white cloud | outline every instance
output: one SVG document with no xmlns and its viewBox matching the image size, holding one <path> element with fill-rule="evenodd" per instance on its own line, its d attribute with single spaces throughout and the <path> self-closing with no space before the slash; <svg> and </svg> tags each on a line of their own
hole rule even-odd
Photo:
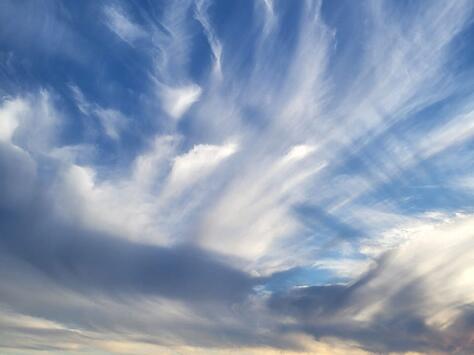
<svg viewBox="0 0 474 355">
<path fill-rule="evenodd" d="M 60 114 L 55 110 L 50 93 L 45 90 L 41 90 L 38 94 L 15 98 L 4 101 L 0 109 L 0 139 L 17 147 L 25 150 L 32 154 L 39 153 L 46 153 L 52 148 L 55 143 L 55 136 L 60 120 Z M 15 138 L 13 142 L 11 138 Z"/>
<path fill-rule="evenodd" d="M 323 259 L 316 261 L 313 265 L 313 267 L 330 271 L 335 275 L 339 277 L 346 278 L 351 280 L 355 279 L 359 277 L 364 273 L 368 271 L 371 265 L 372 261 L 365 259 L 354 259 L 337 258 L 333 259 Z"/>
<path fill-rule="evenodd" d="M 77 106 L 81 112 L 82 113 L 86 115 L 89 115 L 92 109 L 92 105 L 88 102 L 83 93 L 78 86 L 70 84 L 69 87 L 72 93 Z"/>
<path fill-rule="evenodd" d="M 113 32 L 124 41 L 131 45 L 136 41 L 146 36 L 146 31 L 138 25 L 132 22 L 127 16 L 122 9 L 116 6 L 106 6 L 104 9 L 106 19 L 105 20 L 108 27 Z"/>
<path fill-rule="evenodd" d="M 48 93 L 5 100 L 0 107 L 0 141 L 20 168 L 9 174 L 7 203 L 27 205 L 36 180 L 37 166 L 48 161 L 49 183 L 51 211 L 72 223 L 134 241 L 168 246 L 189 241 L 194 245 L 229 256 L 225 261 L 260 276 L 298 266 L 324 268 L 339 276 L 356 279 L 372 261 L 388 251 L 393 255 L 369 287 L 358 290 L 344 317 L 346 321 L 373 321 L 392 307 L 398 289 L 417 282 L 426 294 L 423 302 L 409 305 L 437 328 L 449 327 L 462 305 L 473 303 L 472 218 L 434 211 L 425 214 L 406 210 L 399 203 L 410 179 L 430 182 L 429 171 L 414 168 L 455 146 L 467 143 L 474 133 L 471 97 L 443 110 L 442 124 L 432 117 L 428 128 L 419 129 L 415 123 L 426 119 L 411 116 L 452 94 L 457 87 L 446 64 L 452 54 L 450 46 L 470 18 L 465 2 L 432 2 L 415 16 L 406 15 L 402 21 L 380 2 L 370 2 L 359 9 L 364 15 L 363 48 L 354 56 L 355 41 L 349 41 L 347 52 L 339 50 L 339 33 L 324 22 L 319 5 L 305 4 L 291 41 L 291 52 L 280 43 L 280 4 L 265 0 L 259 4 L 257 27 L 240 28 L 238 46 L 212 25 L 207 1 L 198 1 L 194 9 L 191 1 L 172 1 L 149 23 L 153 66 L 149 69 L 156 84 L 139 104 L 161 100 L 161 109 L 175 121 L 158 133 L 147 132 L 148 145 L 135 156 L 131 164 L 105 176 L 92 162 L 93 148 L 88 145 L 60 146 L 54 138 L 59 116 Z M 149 324 L 159 329 L 152 318 L 193 326 L 220 323 L 236 325 L 235 313 L 210 317 L 190 313 L 189 308 L 166 304 L 144 310 L 135 303 L 132 308 L 143 316 L 135 322 L 138 330 Z M 71 85 L 71 93 L 81 114 L 96 118 L 101 133 L 114 140 L 119 140 L 130 119 L 116 109 L 92 102 L 77 86 Z M 213 66 L 211 76 L 193 84 L 188 72 L 194 37 L 190 14 L 199 22 L 210 45 Z M 111 31 L 132 46 L 149 34 L 117 6 L 104 7 L 105 20 Z M 461 168 L 454 179 L 441 183 L 472 190 L 472 177 Z M 295 206 L 315 206 L 328 215 L 321 224 L 317 215 L 302 219 Z M 186 332 L 177 335 L 174 328 L 161 337 L 173 343 L 184 343 Z M 257 323 L 274 324 L 280 322 L 258 308 Z M 176 124 L 188 112 L 194 126 L 183 129 Z M 223 49 L 234 55 L 225 58 L 225 77 L 222 73 Z M 128 344 L 109 342 L 106 346 L 116 350 Z M 345 255 L 339 259 L 326 256 L 333 251 Z M 245 60 L 247 74 L 241 76 L 241 60 Z M 405 131 L 396 125 L 403 123 L 409 128 Z M 354 254 L 367 257 L 356 261 Z M 147 305 L 155 299 L 137 302 Z M 250 316 L 245 325 L 256 320 Z"/>
<path fill-rule="evenodd" d="M 222 77 L 222 67 L 221 61 L 223 48 L 221 43 L 218 39 L 211 25 L 207 14 L 207 10 L 210 4 L 207 0 L 198 0 L 196 3 L 196 8 L 195 15 L 196 19 L 200 22 L 204 30 L 211 48 L 214 62 L 213 70 L 215 74 L 218 78 Z"/>
<path fill-rule="evenodd" d="M 236 177 L 222 193 L 217 201 L 209 207 L 201 226 L 201 243 L 207 248 L 227 254 L 233 255 L 246 260 L 245 269 L 262 273 L 268 273 L 282 267 L 288 267 L 290 259 L 296 260 L 300 256 L 285 252 L 281 252 L 278 242 L 295 234 L 302 226 L 291 212 L 291 208 L 294 203 L 304 200 L 305 184 L 309 179 L 325 167 L 326 163 L 316 160 L 295 164 L 309 155 L 315 149 L 310 145 L 295 145 L 284 156 L 268 157 L 263 161 L 254 161 L 244 168 L 239 166 Z"/>
<path fill-rule="evenodd" d="M 224 160 L 231 156 L 237 151 L 238 147 L 234 142 L 219 146 L 215 145 L 208 145 L 202 144 L 194 146 L 192 150 L 175 158 L 173 164 L 164 192 L 165 196 L 172 196 L 180 193 L 191 185 L 207 176 Z"/>
<path fill-rule="evenodd" d="M 284 162 L 288 162 L 297 161 L 303 159 L 312 153 L 316 150 L 316 147 L 309 145 L 298 145 L 293 147 L 292 147 L 290 151 L 288 153 L 283 159 Z"/>
<path fill-rule="evenodd" d="M 404 306 L 411 309 L 426 319 L 428 324 L 438 327 L 447 327 L 462 310 L 462 306 L 474 302 L 474 284 L 472 280 L 474 273 L 472 262 L 474 255 L 472 232 L 474 227 L 474 220 L 472 216 L 460 216 L 442 224 L 431 226 L 418 234 L 412 236 L 408 242 L 396 250 L 383 267 L 382 272 L 368 285 L 357 292 L 356 299 L 361 303 L 355 318 L 369 320 L 391 310 L 385 306 L 394 297 L 398 291 L 415 282 L 419 282 L 418 286 L 423 290 L 418 304 L 408 303 Z M 378 302 L 374 302 L 374 297 L 368 294 L 377 295 Z"/>
<path fill-rule="evenodd" d="M 7 142 L 11 142 L 11 140 L 15 131 L 19 125 L 19 120 L 21 115 L 28 109 L 27 105 L 24 100 L 18 99 L 14 99 L 12 100 L 8 100 L 2 103 L 0 110 L 0 140 Z"/>
<path fill-rule="evenodd" d="M 465 19 L 461 5 L 442 7 L 441 12 L 450 22 L 449 26 L 427 27 L 440 8 L 436 4 L 412 29 L 416 36 L 407 39 L 396 21 L 374 4 L 366 8 L 374 26 L 368 37 L 369 50 L 363 53 L 360 76 L 354 80 L 345 96 L 338 96 L 334 90 L 328 65 L 335 41 L 334 31 L 325 24 L 317 6 L 305 6 L 294 48 L 284 69 L 267 59 L 280 55 L 274 33 L 263 34 L 257 41 L 254 66 L 246 78 L 228 72 L 235 85 L 229 86 L 227 82 L 192 84 L 185 70 L 190 48 L 190 29 L 187 23 L 191 2 L 178 2 L 165 8 L 158 20 L 168 34 L 155 33 L 154 44 L 161 54 L 156 58 L 156 81 L 163 109 L 177 121 L 199 100 L 199 106 L 192 113 L 197 126 L 212 141 L 224 141 L 233 136 L 243 137 L 238 147 L 230 144 L 219 145 L 201 144 L 184 154 L 178 153 L 177 141 L 194 137 L 177 137 L 172 131 L 169 140 L 157 138 L 156 145 L 137 156 L 132 167 L 121 176 L 93 182 L 89 203 L 97 216 L 104 216 L 113 230 L 120 230 L 123 220 L 134 218 L 132 235 L 142 228 L 148 235 L 164 233 L 162 223 L 156 216 L 174 216 L 167 225 L 167 233 L 173 234 L 173 225 L 184 210 L 204 216 L 194 220 L 198 240 L 204 247 L 237 255 L 252 261 L 246 266 L 261 270 L 272 270 L 310 261 L 293 249 L 290 255 L 285 249 L 295 236 L 308 231 L 293 213 L 293 206 L 299 203 L 322 205 L 342 222 L 362 224 L 369 239 L 410 220 L 388 203 L 355 205 L 354 201 L 383 183 L 389 182 L 400 171 L 441 150 L 471 137 L 472 129 L 462 130 L 462 126 L 470 127 L 471 115 L 464 116 L 451 123 L 416 140 L 411 149 L 403 150 L 404 142 L 395 138 L 385 140 L 381 150 L 360 158 L 369 168 L 353 175 L 332 175 L 331 169 L 346 158 L 347 151 L 360 151 L 374 137 L 386 131 L 404 113 L 421 107 L 443 96 L 437 83 L 446 76 L 442 66 L 447 55 L 447 44 L 463 27 Z M 119 139 L 128 119 L 119 111 L 90 102 L 77 86 L 70 86 L 79 111 L 98 119 L 105 134 L 112 139 Z M 119 7 L 106 7 L 105 11 L 108 25 L 121 38 L 131 43 L 144 36 L 144 30 L 132 22 Z M 207 12 L 209 3 L 201 1 L 196 4 L 194 15 L 204 28 L 216 65 L 220 65 L 222 44 Z M 202 198 L 177 206 L 171 201 L 196 185 Z M 93 166 L 82 165 L 71 156 L 72 148 L 55 147 L 55 152 L 74 165 L 95 171 Z M 263 1 L 263 22 L 279 14 L 272 1 Z M 237 155 L 212 181 L 205 180 L 231 154 Z M 2 127 L 3 137 L 10 139 L 16 122 L 5 120 Z M 246 117 L 247 106 L 257 107 L 258 118 Z M 261 119 L 264 129 L 251 126 Z M 387 48 L 385 38 L 392 38 L 394 44 Z M 213 184 L 223 187 L 213 196 Z M 379 104 L 385 107 L 383 115 L 377 108 Z M 432 78 L 437 78 L 436 85 L 429 86 Z M 284 73 L 284 80 L 279 81 L 279 72 Z M 440 36 L 431 36 L 431 29 Z"/>
<path fill-rule="evenodd" d="M 128 125 L 128 120 L 120 111 L 110 108 L 105 108 L 95 103 L 89 102 L 80 88 L 75 85 L 69 85 L 70 88 L 77 106 L 81 113 L 87 116 L 95 116 L 99 121 L 105 133 L 110 139 L 119 140 L 122 132 Z"/>
<path fill-rule="evenodd" d="M 192 85 L 177 87 L 163 87 L 160 93 L 161 98 L 163 106 L 165 110 L 169 115 L 175 119 L 179 119 L 199 98 L 201 94 L 201 88 L 197 85 Z"/>
<path fill-rule="evenodd" d="M 265 10 L 266 15 L 265 18 L 264 32 L 268 33 L 274 26 L 275 24 L 276 19 L 274 11 L 274 5 L 273 0 L 263 0 L 263 2 Z"/>
<path fill-rule="evenodd" d="M 124 129 L 127 123 L 127 118 L 120 112 L 116 110 L 110 109 L 105 109 L 98 107 L 94 112 L 99 119 L 102 125 L 107 136 L 108 136 L 112 139 L 116 140 L 120 138 L 121 131 Z"/>
<path fill-rule="evenodd" d="M 169 166 L 178 144 L 179 140 L 176 136 L 170 136 L 159 136 L 154 138 L 153 143 L 149 150 L 140 155 L 135 159 L 133 168 L 132 177 L 133 181 L 142 188 L 146 190 L 153 187 L 152 184 L 155 183 L 160 182 L 167 173 L 169 173 Z"/>
</svg>

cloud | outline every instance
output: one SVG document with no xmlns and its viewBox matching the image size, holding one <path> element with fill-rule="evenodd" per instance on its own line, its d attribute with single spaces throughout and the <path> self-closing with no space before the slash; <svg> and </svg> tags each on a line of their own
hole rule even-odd
<svg viewBox="0 0 474 355">
<path fill-rule="evenodd" d="M 78 86 L 70 85 L 71 92 L 78 108 L 81 113 L 87 116 L 95 116 L 100 123 L 105 134 L 112 140 L 119 140 L 123 130 L 128 126 L 128 119 L 119 111 L 111 108 L 105 108 L 95 103 L 89 102 Z"/>
<path fill-rule="evenodd" d="M 0 139 L 8 145 L 23 149 L 31 154 L 44 153 L 48 152 L 55 143 L 55 134 L 59 128 L 61 115 L 54 107 L 52 103 L 54 99 L 47 90 L 41 90 L 36 94 L 28 95 L 23 97 L 7 98 L 3 101 L 0 111 L 2 122 L 0 126 Z"/>
<path fill-rule="evenodd" d="M 175 119 L 179 119 L 191 106 L 194 103 L 198 100 L 201 94 L 201 88 L 196 85 L 187 85 L 189 86 L 177 87 L 178 88 L 167 87 L 163 88 L 160 94 L 163 103 L 163 107 L 170 116 Z"/>
<path fill-rule="evenodd" d="M 472 6 L 468 1 L 419 3 L 377 2 L 352 3 L 259 1 L 233 4 L 217 1 L 181 0 L 170 2 L 131 3 L 124 1 L 97 5 L 44 3 L 49 16 L 36 16 L 45 9 L 7 2 L 0 7 L 0 47 L 6 47 L 0 62 L 0 335 L 0 348 L 22 351 L 132 353 L 395 353 L 472 353 L 473 308 L 472 241 L 473 220 L 472 165 L 473 112 L 471 88 L 472 59 L 467 48 L 472 36 Z M 24 14 L 25 22 L 12 21 L 17 13 Z"/>
<path fill-rule="evenodd" d="M 221 146 L 211 145 L 196 145 L 193 149 L 186 153 L 175 158 L 172 167 L 167 185 L 165 188 L 165 193 L 172 195 L 177 194 L 199 180 L 206 177 L 217 167 L 217 165 L 232 155 L 237 151 L 238 147 L 235 143 L 229 143 Z"/>
<path fill-rule="evenodd" d="M 19 115 L 24 111 L 26 107 L 24 102 L 20 100 L 12 100 L 6 102 L 2 107 L 0 114 L 1 119 L 0 124 L 0 138 L 2 141 L 10 143 L 13 135 L 19 124 L 18 119 Z"/>
<path fill-rule="evenodd" d="M 426 354 L 435 351 L 447 352 L 467 351 L 474 346 L 468 334 L 472 331 L 472 324 L 463 320 L 471 317 L 472 291 L 470 258 L 472 258 L 472 228 L 474 221 L 471 216 L 461 216 L 416 236 L 399 248 L 383 256 L 374 268 L 350 284 L 315 286 L 295 289 L 286 293 L 274 294 L 269 301 L 269 308 L 297 319 L 295 328 L 307 332 L 317 338 L 328 336 L 335 336 L 356 341 L 365 349 L 377 352 L 410 351 L 419 351 Z"/>
<path fill-rule="evenodd" d="M 136 244 L 78 229 L 67 225 L 63 226 L 57 222 L 50 226 L 42 224 L 40 233 L 24 228 L 19 230 L 15 228 L 26 218 L 20 215 L 2 221 L 2 235 L 15 235 L 17 238 L 4 238 L 2 245 L 10 250 L 10 254 L 26 262 L 70 289 L 84 290 L 89 288 L 117 295 L 124 293 L 155 294 L 175 299 L 184 298 L 191 302 L 207 301 L 211 302 L 217 298 L 229 303 L 249 293 L 252 282 L 245 274 L 229 268 L 213 259 L 212 255 L 195 249 L 169 249 Z M 41 223 L 41 216 L 33 216 L 40 221 L 31 220 L 31 224 Z M 222 282 L 229 282 L 228 287 L 222 287 Z M 17 235 L 22 235 L 24 239 L 19 239 Z M 47 237 L 47 246 L 43 239 Z"/>
<path fill-rule="evenodd" d="M 138 25 L 132 22 L 128 16 L 124 13 L 123 9 L 117 6 L 107 6 L 104 8 L 105 20 L 106 24 L 110 30 L 114 33 L 121 39 L 126 42 L 130 45 L 134 45 L 134 42 L 147 36 L 147 34 L 145 30 Z"/>
<path fill-rule="evenodd" d="M 119 139 L 120 134 L 127 124 L 127 120 L 125 116 L 118 111 L 111 109 L 106 109 L 98 108 L 95 112 L 101 123 L 107 136 L 115 140 Z"/>
<path fill-rule="evenodd" d="M 202 26 L 206 34 L 209 44 L 211 48 L 214 62 L 213 70 L 215 74 L 219 79 L 222 75 L 222 70 L 221 66 L 222 56 L 222 45 L 218 39 L 211 25 L 207 14 L 207 10 L 211 3 L 205 0 L 201 0 L 196 2 L 196 7 L 195 16 Z"/>
</svg>

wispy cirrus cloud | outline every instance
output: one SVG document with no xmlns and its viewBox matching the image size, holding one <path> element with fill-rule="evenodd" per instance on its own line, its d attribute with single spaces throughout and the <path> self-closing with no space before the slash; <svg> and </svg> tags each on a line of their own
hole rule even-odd
<svg viewBox="0 0 474 355">
<path fill-rule="evenodd" d="M 111 5 L 104 8 L 105 18 L 105 22 L 109 29 L 117 35 L 121 39 L 131 45 L 136 41 L 142 38 L 146 37 L 147 33 L 141 26 L 133 22 L 127 15 L 121 7 Z"/>
<path fill-rule="evenodd" d="M 160 90 L 160 94 L 162 101 L 163 107 L 170 116 L 175 119 L 179 119 L 190 107 L 194 103 L 198 100 L 201 93 L 201 87 L 192 84 L 187 86 L 172 88 L 174 87 L 164 87 Z"/>
<path fill-rule="evenodd" d="M 48 4 L 53 9 L 46 22 L 64 33 L 64 42 L 47 25 L 35 46 L 25 48 L 7 35 L 21 26 L 23 39 L 42 26 L 37 20 L 22 24 L 0 21 L 0 40 L 16 73 L 15 81 L 0 63 L 0 223 L 0 347 L 20 352 L 33 350 L 117 353 L 229 352 L 261 353 L 306 351 L 310 353 L 468 353 L 472 351 L 472 272 L 473 154 L 472 59 L 467 48 L 472 36 L 472 3 L 458 2 L 402 3 L 391 1 L 353 3 L 260 1 L 256 2 L 183 1 L 150 3 Z M 90 65 L 71 58 L 82 49 L 93 59 Z M 9 3 L 2 6 L 8 14 L 16 7 L 31 14 L 31 7 Z"/>
</svg>

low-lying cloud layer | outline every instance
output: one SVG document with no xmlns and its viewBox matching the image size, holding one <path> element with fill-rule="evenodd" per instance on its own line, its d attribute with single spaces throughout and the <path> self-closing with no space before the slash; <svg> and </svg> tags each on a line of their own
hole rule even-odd
<svg viewBox="0 0 474 355">
<path fill-rule="evenodd" d="M 472 2 L 460 0 L 450 2 L 348 1 L 210 1 L 61 3 L 47 0 L 41 3 L 5 1 L 0 6 L 0 353 L 14 354 L 35 352 L 109 354 L 239 353 L 254 354 L 277 353 L 356 354 L 385 353 L 474 354 L 474 130 L 472 38 Z"/>
</svg>

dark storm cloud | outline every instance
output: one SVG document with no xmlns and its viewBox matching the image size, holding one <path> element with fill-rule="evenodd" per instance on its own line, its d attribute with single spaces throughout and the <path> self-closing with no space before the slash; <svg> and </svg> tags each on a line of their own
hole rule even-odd
<svg viewBox="0 0 474 355">
<path fill-rule="evenodd" d="M 252 287 L 256 282 L 245 273 L 234 269 L 220 262 L 217 256 L 192 246 L 162 247 L 131 242 L 60 220 L 55 214 L 51 205 L 55 197 L 47 194 L 47 188 L 34 179 L 34 168 L 29 167 L 26 153 L 18 151 L 11 153 L 9 146 L 2 146 L 0 150 L 0 161 L 1 173 L 0 190 L 3 194 L 2 203 L 0 210 L 0 252 L 21 259 L 63 285 L 77 290 L 90 289 L 97 289 L 104 292 L 132 292 L 159 295 L 172 298 L 201 301 L 224 300 L 228 302 L 240 300 L 251 292 Z M 28 200 L 18 206 L 23 189 L 28 189 Z M 74 209 L 73 203 L 65 201 L 64 205 Z"/>
</svg>

